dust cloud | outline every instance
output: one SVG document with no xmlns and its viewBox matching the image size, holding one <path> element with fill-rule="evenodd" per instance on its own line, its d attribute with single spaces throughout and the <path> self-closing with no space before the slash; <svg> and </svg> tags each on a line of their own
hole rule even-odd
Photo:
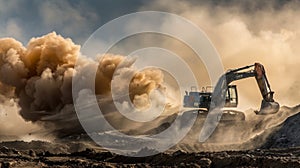
<svg viewBox="0 0 300 168">
<path fill-rule="evenodd" d="M 190 1 L 156 1 L 141 9 L 142 10 L 153 9 L 176 13 L 190 20 L 202 29 L 208 36 L 219 53 L 225 69 L 233 69 L 259 62 L 265 66 L 266 71 L 271 87 L 275 92 L 275 100 L 279 102 L 281 106 L 286 106 L 292 107 L 299 104 L 300 93 L 299 92 L 300 87 L 298 66 L 300 63 L 300 51 L 298 46 L 300 41 L 300 23 L 298 18 L 300 3 L 297 1 L 292 1 L 281 3 L 277 1 L 271 1 L 266 4 L 259 1 L 248 1 L 238 2 L 233 0 L 224 2 Z M 201 129 L 201 121 L 194 129 L 190 136 L 185 139 L 182 146 L 178 145 L 177 148 L 189 151 L 206 149 L 209 150 L 244 149 L 256 148 L 263 144 L 270 133 L 290 116 L 300 112 L 289 108 L 283 107 L 277 114 L 268 116 L 257 116 L 252 112 L 259 109 L 261 101 L 261 96 L 255 80 L 251 79 L 245 79 L 245 80 L 234 82 L 238 86 L 239 98 L 239 104 L 238 109 L 244 112 L 247 120 L 240 123 L 227 124 L 221 123 L 216 131 L 206 144 L 197 144 L 196 137 Z M 181 45 L 175 40 L 165 40 L 165 44 L 171 51 L 179 54 L 191 66 L 200 86 L 211 85 L 205 69 L 205 65 L 197 60 L 195 54 L 188 48 Z M 177 28 L 173 31 L 184 31 L 184 27 Z M 187 30 L 187 36 L 193 37 Z M 167 23 L 172 26 L 172 21 Z"/>
<path fill-rule="evenodd" d="M 297 16 L 300 14 L 299 9 L 300 5 L 299 1 L 268 1 L 268 3 L 264 3 L 260 1 L 245 1 L 241 2 L 232 0 L 232 1 L 211 2 L 203 1 L 155 1 L 155 3 L 151 3 L 140 10 L 153 9 L 176 13 L 190 20 L 202 29 L 209 37 L 219 53 L 225 69 L 230 69 L 237 68 L 259 62 L 264 65 L 272 88 L 275 92 L 275 98 L 283 105 L 293 106 L 297 105 L 300 97 L 299 88 L 300 84 L 298 66 L 300 63 L 300 51 L 298 46 L 300 41 L 300 22 Z M 240 99 L 239 109 L 245 110 L 252 108 L 259 108 L 261 97 L 255 80 L 249 79 L 236 82 L 238 86 Z M 206 74 L 198 71 L 203 71 L 204 64 L 200 65 L 195 58 L 194 61 L 189 61 L 189 65 L 194 69 L 199 84 L 203 84 L 200 87 L 211 84 L 207 80 Z M 177 43 L 173 43 L 167 42 L 172 52 L 180 52 L 182 57 L 186 58 L 194 55 L 188 49 L 179 47 Z M 185 31 L 183 27 L 173 29 L 180 31 Z M 193 37 L 187 30 L 187 36 Z"/>
<path fill-rule="evenodd" d="M 62 37 L 54 32 L 41 37 L 31 39 L 26 47 L 16 40 L 11 38 L 6 38 L 0 39 L 0 56 L 1 54 L 0 64 L 1 98 L 3 97 L 2 105 L 6 107 L 13 106 L 15 115 L 18 110 L 24 121 L 41 124 L 48 131 L 68 132 L 72 135 L 72 131 L 81 131 L 73 105 L 72 90 L 72 78 L 77 74 L 81 74 L 89 71 L 89 68 L 98 65 L 95 82 L 95 93 L 103 97 L 110 97 L 111 89 L 111 83 L 115 71 L 119 64 L 126 62 L 124 56 L 109 54 L 103 55 L 99 55 L 97 60 L 91 60 L 84 57 L 78 57 L 80 53 L 80 46 L 73 43 L 71 39 Z M 156 89 L 162 88 L 163 75 L 159 70 L 153 69 L 147 69 L 140 71 L 135 70 L 129 62 L 128 65 L 118 69 L 119 72 L 132 71 L 134 75 L 129 85 L 129 92 L 131 100 L 137 109 L 147 107 L 151 104 L 150 97 L 150 93 Z M 1 118 L 6 119 L 3 125 L 14 125 L 18 121 L 7 120 L 5 116 Z M 74 66 L 78 59 L 80 70 L 75 70 Z M 11 134 L 20 127 L 10 127 Z M 11 112 L 4 107 L 5 114 L 11 116 Z M 6 129 L 1 128 L 1 134 L 5 134 Z M 119 85 L 126 85 L 121 82 Z M 11 101 L 14 103 L 10 106 Z M 36 125 L 31 126 L 36 127 Z"/>
</svg>

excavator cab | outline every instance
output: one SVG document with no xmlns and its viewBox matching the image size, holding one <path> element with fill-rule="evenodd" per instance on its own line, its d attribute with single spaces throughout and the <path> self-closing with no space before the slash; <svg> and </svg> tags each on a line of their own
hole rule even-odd
<svg viewBox="0 0 300 168">
<path fill-rule="evenodd" d="M 190 93 L 186 91 L 186 95 L 184 97 L 184 107 L 199 108 L 205 109 L 209 110 L 210 108 L 211 99 L 212 93 L 212 88 L 211 86 L 207 86 L 205 89 L 203 86 L 202 91 L 199 92 L 195 86 L 193 86 L 192 85 Z M 237 107 L 238 103 L 238 99 L 237 86 L 235 85 L 229 85 L 227 90 L 226 93 L 225 106 L 223 107 Z"/>
<path fill-rule="evenodd" d="M 184 107 L 193 108 L 199 108 L 206 109 L 208 110 L 210 106 L 211 100 L 211 98 L 212 92 L 207 90 L 212 87 L 209 86 L 205 88 L 202 88 L 202 91 L 198 91 L 196 86 L 192 86 L 190 92 L 186 91 L 186 95 L 184 96 L 184 100 L 183 105 Z"/>
<path fill-rule="evenodd" d="M 235 85 L 228 85 L 228 88 L 226 94 L 225 103 L 225 107 L 237 107 L 238 103 L 238 101 L 237 86 Z"/>
</svg>

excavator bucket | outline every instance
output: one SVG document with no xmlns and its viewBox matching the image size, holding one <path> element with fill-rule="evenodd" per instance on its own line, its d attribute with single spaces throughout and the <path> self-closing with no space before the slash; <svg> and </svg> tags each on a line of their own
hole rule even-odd
<svg viewBox="0 0 300 168">
<path fill-rule="evenodd" d="M 279 103 L 275 102 L 276 101 L 272 102 L 268 102 L 264 100 L 262 100 L 261 107 L 259 111 L 255 111 L 256 114 L 259 115 L 263 115 L 274 114 L 278 112 L 280 107 L 279 108 Z"/>
</svg>

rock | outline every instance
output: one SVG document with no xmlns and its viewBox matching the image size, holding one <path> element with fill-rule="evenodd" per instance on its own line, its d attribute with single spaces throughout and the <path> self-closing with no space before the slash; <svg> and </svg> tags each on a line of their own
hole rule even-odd
<svg viewBox="0 0 300 168">
<path fill-rule="evenodd" d="M 228 153 L 224 151 L 225 152 L 221 152 L 220 155 L 220 156 L 225 157 L 229 157 Z"/>
<path fill-rule="evenodd" d="M 7 154 L 7 153 L 9 150 L 10 149 L 5 146 L 3 146 L 0 148 L 0 152 L 3 153 Z"/>
<path fill-rule="evenodd" d="M 1 166 L 1 168 L 9 168 L 15 165 L 16 163 L 16 161 L 11 161 L 9 162 L 3 162 L 0 164 Z"/>
<path fill-rule="evenodd" d="M 173 153 L 173 155 L 174 157 L 184 155 L 187 153 L 181 150 L 179 150 Z"/>
<path fill-rule="evenodd" d="M 181 167 L 186 167 L 185 163 L 182 162 L 178 165 Z"/>
<path fill-rule="evenodd" d="M 192 163 L 191 162 L 190 167 L 197 168 L 201 168 L 201 166 L 196 163 Z"/>
<path fill-rule="evenodd" d="M 1 164 L 1 168 L 9 168 L 10 167 L 9 162 L 2 162 Z"/>
<path fill-rule="evenodd" d="M 47 150 L 44 154 L 44 156 L 51 156 L 52 154 L 48 151 Z"/>
<path fill-rule="evenodd" d="M 199 164 L 201 167 L 202 168 L 207 168 L 211 167 L 212 161 L 210 159 L 206 158 L 201 158 L 199 162 Z"/>
<path fill-rule="evenodd" d="M 36 157 L 36 153 L 32 150 L 29 150 L 29 155 L 32 157 Z"/>
<path fill-rule="evenodd" d="M 3 146 L 0 148 L 0 152 L 6 154 L 14 154 L 21 155 L 21 154 L 18 150 L 14 149 L 11 149 L 5 146 Z"/>
</svg>

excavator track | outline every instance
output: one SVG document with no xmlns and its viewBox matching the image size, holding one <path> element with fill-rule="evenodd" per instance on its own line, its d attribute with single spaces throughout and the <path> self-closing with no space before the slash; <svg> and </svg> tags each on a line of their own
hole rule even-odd
<svg viewBox="0 0 300 168">
<path fill-rule="evenodd" d="M 243 112 L 235 110 L 229 109 L 224 109 L 222 115 L 218 116 L 220 120 L 220 122 L 232 122 L 245 121 L 246 119 L 245 114 Z M 204 120 L 207 118 L 208 112 L 206 109 L 196 108 L 194 109 L 190 109 L 186 111 L 182 112 L 185 113 L 197 113 L 198 115 L 197 119 Z"/>
<path fill-rule="evenodd" d="M 245 121 L 246 118 L 244 113 L 240 111 L 234 110 L 223 110 L 222 116 L 221 117 L 221 121 Z"/>
</svg>

